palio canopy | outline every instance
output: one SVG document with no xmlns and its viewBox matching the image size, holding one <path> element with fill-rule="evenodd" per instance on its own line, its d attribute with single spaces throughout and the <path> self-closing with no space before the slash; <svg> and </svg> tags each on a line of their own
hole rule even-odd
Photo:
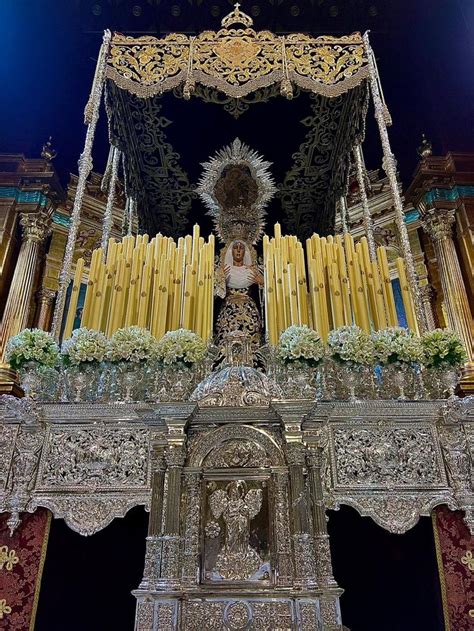
<svg viewBox="0 0 474 631">
<path fill-rule="evenodd" d="M 345 37 L 311 37 L 301 34 L 278 36 L 268 31 L 254 31 L 251 18 L 236 8 L 222 22 L 222 30 L 204 32 L 194 37 L 181 34 L 171 34 L 161 39 L 147 36 L 134 38 L 115 33 L 111 39 L 105 66 L 107 105 L 111 141 L 124 155 L 128 194 L 137 199 L 140 228 L 152 234 L 160 231 L 177 237 L 184 232 L 191 215 L 197 215 L 199 206 L 195 193 L 199 164 L 215 151 L 216 147 L 241 135 L 272 161 L 280 192 L 272 210 L 283 222 L 287 230 L 306 238 L 316 230 L 322 234 L 333 231 L 336 201 L 346 188 L 350 151 L 362 139 L 368 99 L 368 60 L 362 36 L 358 33 Z M 216 132 L 215 108 L 202 108 L 202 101 L 221 104 L 235 118 L 239 116 L 239 129 L 224 122 Z M 273 128 L 256 123 L 245 112 L 252 104 L 271 101 L 273 109 L 268 108 L 267 119 Z M 279 95 L 289 98 L 298 97 L 298 105 L 284 111 L 273 103 Z M 214 131 L 194 147 L 197 127 L 209 127 Z M 185 107 L 177 107 L 175 97 L 188 100 L 193 94 L 195 98 Z M 273 148 L 269 146 L 268 135 L 278 138 Z M 227 138 L 227 126 L 233 130 Z"/>
</svg>

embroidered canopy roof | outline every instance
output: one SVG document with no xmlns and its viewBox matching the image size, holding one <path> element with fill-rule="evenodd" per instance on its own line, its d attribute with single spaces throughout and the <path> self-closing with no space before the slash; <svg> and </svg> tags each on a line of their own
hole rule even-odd
<svg viewBox="0 0 474 631">
<path fill-rule="evenodd" d="M 278 123 L 273 132 L 282 139 L 278 150 L 286 163 L 291 155 L 292 160 L 279 175 L 279 202 L 282 219 L 287 229 L 304 237 L 316 230 L 322 234 L 333 229 L 336 200 L 346 187 L 350 150 L 362 139 L 367 103 L 368 59 L 362 36 L 358 33 L 339 38 L 324 36 L 315 38 L 304 34 L 276 35 L 268 31 L 254 31 L 251 19 L 237 5 L 223 21 L 220 31 L 205 31 L 199 35 L 170 34 L 160 39 L 149 36 L 134 38 L 115 33 L 112 37 L 106 63 L 107 91 L 106 105 L 109 117 L 111 142 L 124 153 L 127 192 L 138 199 L 139 222 L 142 230 L 178 235 L 186 228 L 192 208 L 197 215 L 196 180 L 189 173 L 194 167 L 184 168 L 182 156 L 189 152 L 199 164 L 219 147 L 241 134 L 238 130 L 226 133 L 226 124 L 218 140 L 213 138 L 203 154 L 192 147 L 194 131 L 210 114 L 192 110 L 197 100 L 220 104 L 237 119 L 254 103 L 268 101 L 280 94 L 288 99 L 302 96 L 309 115 L 297 121 L 309 129 L 298 144 L 294 144 L 294 137 L 285 137 L 287 120 L 277 120 L 288 113 L 271 115 Z M 173 119 L 184 109 L 171 104 L 165 94 L 171 92 L 170 96 L 192 101 L 180 125 L 187 142 L 178 136 L 172 145 L 165 131 L 172 121 L 163 111 L 166 105 Z M 259 125 L 242 134 L 248 143 L 276 164 L 275 156 L 267 155 L 259 144 Z"/>
</svg>

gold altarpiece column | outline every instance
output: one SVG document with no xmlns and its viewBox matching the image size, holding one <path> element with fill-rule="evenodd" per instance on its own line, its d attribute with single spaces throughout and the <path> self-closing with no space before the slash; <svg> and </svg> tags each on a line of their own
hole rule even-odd
<svg viewBox="0 0 474 631">
<path fill-rule="evenodd" d="M 29 315 L 34 286 L 34 279 L 39 259 L 40 248 L 50 231 L 50 212 L 42 209 L 39 213 L 21 213 L 20 222 L 22 229 L 22 242 L 6 304 L 0 332 L 0 349 L 1 357 L 3 361 L 6 343 L 11 336 L 15 335 L 28 326 Z"/>
<path fill-rule="evenodd" d="M 56 294 L 55 290 L 42 287 L 36 294 L 37 304 L 36 327 L 45 331 L 49 331 L 51 325 L 53 305 Z"/>
<path fill-rule="evenodd" d="M 472 320 L 470 306 L 453 237 L 453 226 L 455 222 L 455 209 L 449 209 L 444 211 L 429 209 L 422 213 L 422 224 L 424 229 L 430 237 L 433 243 L 438 263 L 441 284 L 449 327 L 458 333 L 464 343 L 468 357 L 468 373 L 472 374 L 472 369 L 474 340 L 472 328 Z"/>
</svg>

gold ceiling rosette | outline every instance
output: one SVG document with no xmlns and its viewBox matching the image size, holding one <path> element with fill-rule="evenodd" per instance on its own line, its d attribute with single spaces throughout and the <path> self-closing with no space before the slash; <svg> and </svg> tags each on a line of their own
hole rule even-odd
<svg viewBox="0 0 474 631">
<path fill-rule="evenodd" d="M 148 36 L 134 38 L 117 33 L 113 34 L 107 59 L 106 76 L 121 88 L 142 97 L 150 97 L 182 86 L 184 97 L 189 98 L 197 83 L 217 89 L 234 98 L 242 98 L 263 87 L 279 83 L 281 93 L 290 99 L 293 95 L 292 84 L 328 97 L 335 97 L 353 88 L 368 77 L 368 58 L 360 32 L 342 37 L 321 36 L 316 38 L 302 34 L 279 36 L 267 31 L 254 31 L 252 18 L 240 10 L 237 2 L 233 11 L 223 19 L 219 31 L 208 30 L 196 36 L 172 33 L 161 39 Z"/>
</svg>

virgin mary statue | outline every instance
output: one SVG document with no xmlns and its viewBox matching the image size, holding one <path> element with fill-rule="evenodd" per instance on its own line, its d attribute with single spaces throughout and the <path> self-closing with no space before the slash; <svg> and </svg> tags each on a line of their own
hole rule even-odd
<svg viewBox="0 0 474 631">
<path fill-rule="evenodd" d="M 216 326 L 216 343 L 221 349 L 224 345 L 224 338 L 227 333 L 237 330 L 242 331 L 247 334 L 252 350 L 256 351 L 261 344 L 261 332 L 262 328 L 260 311 L 256 303 L 254 288 L 263 286 L 263 276 L 257 265 L 253 262 L 250 247 L 242 240 L 233 240 L 225 250 L 223 262 L 217 274 L 216 294 L 224 300 L 219 311 Z"/>
<path fill-rule="evenodd" d="M 216 344 L 220 349 L 224 349 L 224 338 L 228 332 L 241 331 L 248 335 L 251 350 L 256 351 L 262 342 L 262 327 L 259 306 L 259 290 L 264 282 L 262 273 L 258 266 L 254 245 L 263 234 L 265 207 L 276 191 L 269 169 L 270 163 L 265 161 L 253 150 L 236 138 L 231 145 L 222 149 L 208 162 L 203 165 L 205 169 L 197 190 L 213 218 L 217 235 L 224 244 L 217 264 L 215 294 L 223 299 L 216 322 Z"/>
</svg>

